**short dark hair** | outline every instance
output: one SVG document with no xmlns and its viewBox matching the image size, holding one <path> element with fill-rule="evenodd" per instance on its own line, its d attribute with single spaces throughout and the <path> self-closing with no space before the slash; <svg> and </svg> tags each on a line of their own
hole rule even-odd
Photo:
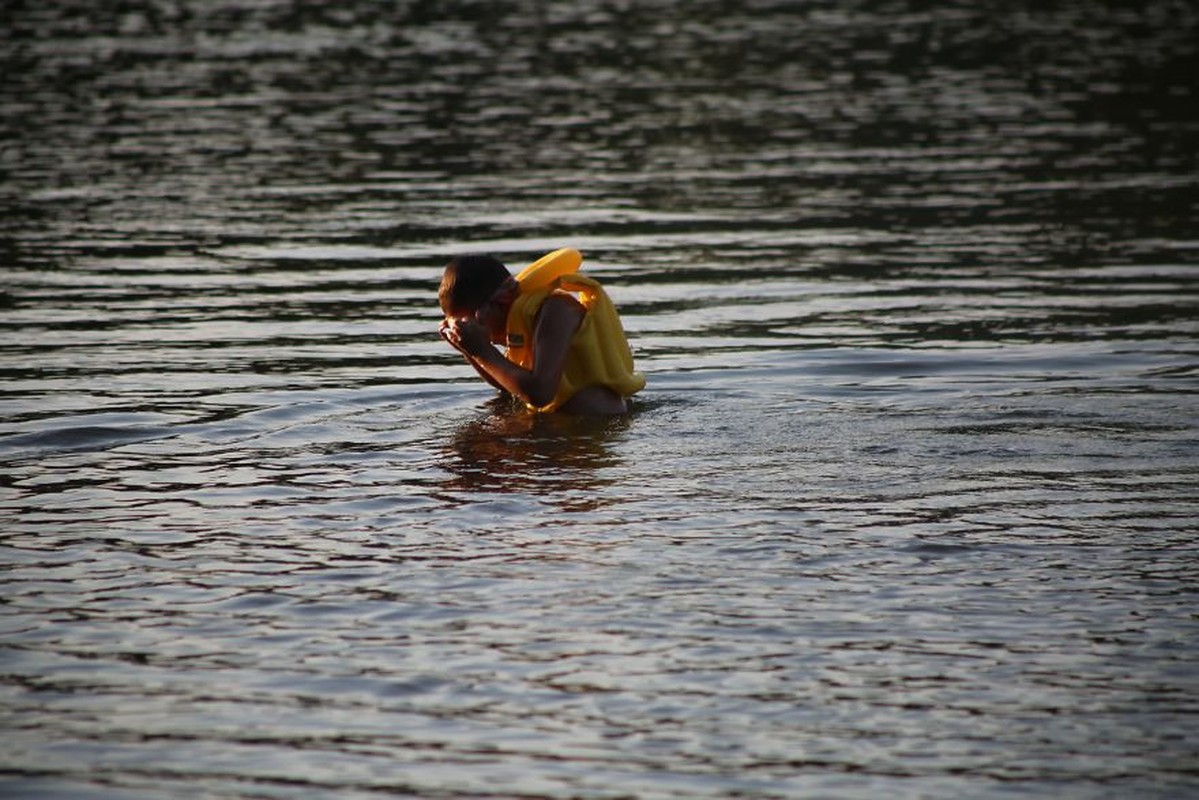
<svg viewBox="0 0 1199 800">
<path fill-rule="evenodd" d="M 484 255 L 468 255 L 453 258 L 447 265 L 438 292 L 438 297 L 442 312 L 448 316 L 476 312 L 510 276 L 508 269 L 497 259 Z"/>
</svg>

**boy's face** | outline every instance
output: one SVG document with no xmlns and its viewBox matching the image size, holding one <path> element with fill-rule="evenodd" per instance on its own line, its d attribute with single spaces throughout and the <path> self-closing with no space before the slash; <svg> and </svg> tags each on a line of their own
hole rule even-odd
<svg viewBox="0 0 1199 800">
<path fill-rule="evenodd" d="M 506 342 L 508 309 L 519 292 L 519 287 L 514 278 L 508 278 L 486 301 L 473 312 L 455 309 L 452 313 L 446 315 L 446 319 L 471 320 L 484 327 L 493 342 L 500 343 Z"/>
</svg>

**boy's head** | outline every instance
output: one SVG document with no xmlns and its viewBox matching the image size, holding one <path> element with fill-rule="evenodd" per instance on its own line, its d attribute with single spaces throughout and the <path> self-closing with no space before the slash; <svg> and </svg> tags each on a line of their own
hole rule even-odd
<svg viewBox="0 0 1199 800">
<path fill-rule="evenodd" d="M 438 293 L 439 302 L 444 315 L 448 318 L 470 317 L 475 315 L 511 276 L 506 267 L 497 259 L 483 255 L 470 255 L 453 258 L 446 266 Z"/>
</svg>

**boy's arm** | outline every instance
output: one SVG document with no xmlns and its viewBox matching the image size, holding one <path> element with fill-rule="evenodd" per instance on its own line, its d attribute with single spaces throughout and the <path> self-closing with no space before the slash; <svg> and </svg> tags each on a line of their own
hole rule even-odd
<svg viewBox="0 0 1199 800">
<path fill-rule="evenodd" d="M 487 372 L 474 356 L 463 354 L 465 359 L 476 371 L 482 379 L 499 391 L 504 392 L 508 392 L 500 383 Z"/>
<path fill-rule="evenodd" d="M 554 295 L 547 299 L 539 311 L 533 334 L 535 359 L 531 370 L 527 370 L 508 360 L 490 341 L 484 328 L 472 320 L 459 320 L 447 326 L 443 334 L 450 343 L 462 352 L 479 373 L 491 384 L 516 396 L 534 407 L 546 405 L 552 400 L 560 383 L 571 338 L 582 322 L 586 311 L 574 298 L 564 295 Z"/>
<path fill-rule="evenodd" d="M 439 333 L 443 339 L 453 346 L 470 366 L 475 369 L 481 378 L 498 390 L 502 392 L 506 391 L 503 386 L 499 385 L 481 366 L 475 357 L 464 350 L 461 341 L 461 334 L 454 329 L 463 323 L 446 319 L 439 325 Z"/>
</svg>

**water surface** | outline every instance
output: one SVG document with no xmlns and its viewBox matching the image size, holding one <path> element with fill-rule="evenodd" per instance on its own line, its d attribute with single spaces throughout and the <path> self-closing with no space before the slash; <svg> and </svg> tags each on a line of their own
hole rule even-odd
<svg viewBox="0 0 1199 800">
<path fill-rule="evenodd" d="M 1 795 L 17 797 L 871 798 L 880 797 L 1179 797 L 1199 791 L 1198 562 L 1199 227 L 1196 11 L 1164 0 L 1134 10 L 1094 0 L 1007 5 L 835 2 L 126 2 L 14 5 L 0 33 L 0 372 Z M 450 255 L 486 250 L 518 266 L 559 245 L 578 246 L 619 307 L 648 387 L 627 419 L 535 418 L 493 396 L 437 337 L 436 281 Z"/>
</svg>

